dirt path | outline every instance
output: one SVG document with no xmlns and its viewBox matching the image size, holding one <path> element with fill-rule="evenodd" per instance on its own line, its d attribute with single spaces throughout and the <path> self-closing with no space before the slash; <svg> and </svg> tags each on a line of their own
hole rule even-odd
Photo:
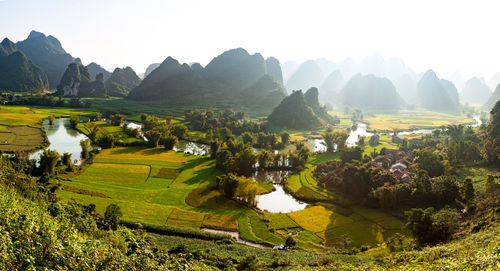
<svg viewBox="0 0 500 271">
<path fill-rule="evenodd" d="M 264 245 L 248 241 L 241 239 L 238 232 L 231 231 L 217 230 L 213 229 L 203 228 L 202 230 L 207 232 L 219 234 L 226 234 L 231 236 L 236 239 L 236 242 L 240 244 L 243 244 L 249 246 L 258 248 L 269 249 L 269 247 Z"/>
</svg>

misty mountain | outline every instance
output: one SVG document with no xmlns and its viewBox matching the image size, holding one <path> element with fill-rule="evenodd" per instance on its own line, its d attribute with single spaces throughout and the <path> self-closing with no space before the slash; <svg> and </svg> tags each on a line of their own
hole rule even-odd
<svg viewBox="0 0 500 271">
<path fill-rule="evenodd" d="M 324 103 L 328 103 L 332 104 L 337 103 L 336 99 L 337 95 L 344 85 L 345 83 L 344 79 L 340 71 L 336 70 L 328 75 L 323 82 L 319 88 L 319 98 L 320 102 Z"/>
<path fill-rule="evenodd" d="M 299 67 L 300 66 L 298 62 L 294 61 L 287 61 L 281 65 L 281 68 L 283 76 L 283 81 L 286 82 L 288 81 L 290 77 L 294 74 Z"/>
<path fill-rule="evenodd" d="M 460 102 L 458 91 L 456 87 L 453 83 L 453 82 L 443 79 L 440 79 L 440 82 L 443 87 L 448 95 L 457 106 L 458 104 L 459 106 Z"/>
<path fill-rule="evenodd" d="M 495 105 L 499 100 L 500 102 L 500 83 L 499 83 L 492 94 L 491 95 L 488 100 L 484 106 L 485 109 L 487 110 L 491 110 Z"/>
<path fill-rule="evenodd" d="M 375 110 L 396 110 L 404 107 L 405 103 L 401 97 L 400 97 L 390 79 L 377 77 L 373 75 L 365 75 L 357 74 L 350 79 L 342 89 L 339 95 L 340 104 L 362 109 Z"/>
<path fill-rule="evenodd" d="M 32 91 L 37 92 L 49 89 L 48 79 L 45 73 L 22 53 L 18 50 L 13 42 L 6 38 L 0 43 L 0 90 L 17 91 L 23 92 L 28 91 Z"/>
<path fill-rule="evenodd" d="M 299 91 L 294 91 L 288 96 L 284 98 L 281 102 L 273 111 L 268 117 L 268 120 L 271 124 L 279 126 L 297 129 L 304 129 L 313 128 L 319 126 L 321 123 L 319 119 L 316 115 L 311 107 L 306 100 L 304 95 L 302 91 L 298 90 Z"/>
<path fill-rule="evenodd" d="M 204 68 L 199 63 L 194 63 L 190 66 L 186 64 L 181 64 L 170 56 L 143 80 L 139 86 L 131 91 L 127 98 L 137 100 L 161 100 L 169 102 L 210 105 L 223 101 L 239 105 L 247 105 L 253 107 L 261 107 L 267 111 L 271 111 L 286 95 L 286 91 L 276 77 L 280 77 L 279 61 L 270 59 L 266 60 L 259 54 L 250 55 L 246 50 L 240 48 L 227 51 L 216 57 Z"/>
<path fill-rule="evenodd" d="M 445 86 L 443 86 L 443 83 L 432 70 L 428 70 L 420 80 L 417 85 L 416 95 L 416 99 L 418 104 L 423 107 L 431 110 L 446 111 L 455 111 L 459 109 L 459 105 L 454 100 L 455 94 L 451 95 L 448 93 L 452 91 L 452 89 L 447 82 Z"/>
<path fill-rule="evenodd" d="M 283 85 L 283 77 L 281 68 L 279 60 L 273 57 L 270 57 L 265 60 L 266 65 L 266 69 L 267 73 L 268 74 L 274 77 L 274 79 L 282 85 Z"/>
<path fill-rule="evenodd" d="M 52 36 L 46 36 L 42 33 L 34 31 L 31 32 L 26 40 L 16 43 L 17 48 L 21 51 L 34 63 L 44 71 L 48 78 L 50 87 L 53 88 L 58 85 L 68 65 L 74 61 L 73 57 L 64 50 L 58 39 Z"/>
<path fill-rule="evenodd" d="M 416 91 L 417 83 L 416 76 L 412 76 L 411 74 L 406 73 L 402 75 L 401 75 L 399 79 L 395 80 L 394 84 L 400 96 L 408 103 L 414 103 L 416 96 Z"/>
<path fill-rule="evenodd" d="M 98 74 L 103 74 L 103 80 L 105 81 L 109 79 L 112 73 L 101 67 L 101 66 L 94 62 L 92 62 L 86 66 L 90 73 L 91 77 L 91 78 L 95 79 Z M 80 64 L 81 66 L 81 63 Z"/>
<path fill-rule="evenodd" d="M 454 72 L 450 78 L 449 79 L 456 87 L 459 92 L 463 89 L 465 85 L 465 81 L 462 76 L 460 72 Z"/>
<path fill-rule="evenodd" d="M 135 72 L 131 67 L 127 67 L 122 69 L 120 68 L 116 68 L 111 75 L 108 80 L 106 80 L 105 84 L 107 91 L 108 96 L 122 97 L 126 97 L 129 93 L 129 92 L 140 84 L 141 80 Z"/>
<path fill-rule="evenodd" d="M 463 103 L 467 103 L 475 105 L 483 105 L 487 101 L 491 94 L 490 88 L 482 81 L 479 78 L 475 77 L 470 79 L 466 82 L 464 87 L 460 94 L 461 100 Z"/>
<path fill-rule="evenodd" d="M 496 89 L 496 88 L 500 82 L 500 72 L 498 72 L 494 74 L 487 83 L 488 87 L 491 89 Z"/>
<path fill-rule="evenodd" d="M 159 67 L 161 63 L 153 63 L 151 64 L 147 67 L 145 72 L 144 74 L 144 78 L 148 76 L 152 71 Z"/>
<path fill-rule="evenodd" d="M 304 62 L 290 78 L 285 85 L 288 90 L 303 90 L 308 89 L 312 87 L 317 87 L 321 85 L 324 79 L 324 75 L 321 69 L 317 63 L 313 60 L 309 60 Z"/>
</svg>

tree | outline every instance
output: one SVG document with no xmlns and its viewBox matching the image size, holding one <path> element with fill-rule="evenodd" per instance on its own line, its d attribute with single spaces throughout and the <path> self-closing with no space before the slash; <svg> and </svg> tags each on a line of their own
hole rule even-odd
<svg viewBox="0 0 500 271">
<path fill-rule="evenodd" d="M 296 241 L 295 240 L 292 236 L 288 236 L 285 241 L 285 246 L 291 248 L 295 246 L 296 245 Z"/>
<path fill-rule="evenodd" d="M 407 217 L 408 217 L 406 226 L 410 231 L 417 241 L 418 245 L 423 246 L 421 245 L 427 244 L 430 240 L 432 236 L 432 215 L 434 212 L 434 208 L 428 208 L 424 210 L 419 208 L 414 208 L 410 211 L 406 212 Z"/>
<path fill-rule="evenodd" d="M 47 149 L 48 150 L 44 150 L 40 158 L 40 167 L 42 174 L 47 172 L 50 176 L 54 175 L 56 166 L 60 156 L 60 154 L 55 151 Z"/>
<path fill-rule="evenodd" d="M 472 182 L 473 181 L 469 178 L 467 178 L 461 185 L 460 189 L 461 191 L 462 197 L 468 205 L 471 202 L 474 197 L 474 188 Z"/>
<path fill-rule="evenodd" d="M 416 159 L 415 160 L 418 164 L 419 168 L 427 171 L 430 177 L 433 177 L 440 176 L 444 173 L 444 169 L 445 169 L 440 155 L 431 151 L 432 150 L 424 149 L 422 150 L 416 151 L 415 154 Z"/>
<path fill-rule="evenodd" d="M 167 150 L 172 150 L 175 145 L 178 142 L 178 138 L 174 135 L 168 135 L 164 137 L 161 140 L 162 143 Z"/>
<path fill-rule="evenodd" d="M 155 148 L 157 147 L 162 136 L 162 134 L 157 130 L 149 130 L 145 132 L 144 135 L 148 141 L 149 146 Z"/>
<path fill-rule="evenodd" d="M 90 141 L 91 140 L 82 140 L 81 139 L 80 144 L 82 150 L 81 153 L 81 158 L 84 159 L 88 158 L 89 157 Z"/>
<path fill-rule="evenodd" d="M 106 207 L 106 208 L 104 216 L 105 220 L 108 221 L 111 225 L 113 229 L 117 229 L 116 228 L 122 216 L 122 213 L 120 207 L 116 204 L 111 204 Z"/>
<path fill-rule="evenodd" d="M 266 168 L 270 167 L 273 163 L 274 158 L 274 154 L 271 151 L 267 150 L 260 150 L 257 155 L 260 169 L 261 168 Z"/>
<path fill-rule="evenodd" d="M 52 125 L 50 126 L 54 125 L 54 121 L 55 119 L 54 115 L 50 115 L 48 119 L 49 121 L 49 125 Z"/>
<path fill-rule="evenodd" d="M 73 129 L 77 129 L 76 128 L 79 122 L 79 117 L 75 115 L 72 115 L 70 118 L 70 125 Z"/>
<path fill-rule="evenodd" d="M 238 180 L 237 176 L 231 173 L 227 173 L 229 174 L 221 175 L 216 177 L 216 182 L 218 190 L 223 193 L 226 197 L 231 198 L 231 199 L 235 197 L 238 184 Z"/>
<path fill-rule="evenodd" d="M 66 166 L 67 167 L 66 170 L 68 171 L 72 171 L 73 169 L 73 163 L 71 159 L 72 154 L 70 153 L 65 152 L 62 157 L 61 160 L 62 160 L 62 164 Z"/>
<path fill-rule="evenodd" d="M 120 114 L 116 114 L 111 116 L 111 125 L 116 126 L 121 126 L 124 120 L 124 116 Z"/>
<path fill-rule="evenodd" d="M 342 163 L 348 163 L 354 160 L 356 160 L 360 161 L 362 157 L 363 150 L 358 146 L 354 146 L 356 147 L 351 147 L 343 149 L 340 151 L 340 155 Z"/>
<path fill-rule="evenodd" d="M 114 148 L 115 144 L 117 141 L 117 140 L 116 136 L 112 134 L 107 133 L 98 137 L 97 144 L 103 148 Z"/>
<path fill-rule="evenodd" d="M 285 131 L 285 132 L 282 133 L 280 137 L 281 137 L 281 142 L 285 145 L 289 143 L 290 139 L 290 135 L 289 133 Z"/>
<path fill-rule="evenodd" d="M 242 138 L 242 139 L 244 143 L 244 144 L 248 144 L 253 145 L 254 143 L 254 139 L 253 135 L 249 132 L 245 132 L 241 134 Z"/>
<path fill-rule="evenodd" d="M 101 121 L 102 117 L 102 114 L 99 112 L 97 112 L 92 115 L 92 119 L 95 121 Z"/>
<path fill-rule="evenodd" d="M 183 124 L 177 124 L 173 126 L 173 129 L 172 134 L 179 139 L 183 139 L 186 137 L 188 130 L 187 126 L 186 126 Z"/>
<path fill-rule="evenodd" d="M 326 146 L 327 150 L 325 151 L 332 154 L 335 150 L 335 144 L 336 138 L 333 132 L 332 131 L 328 131 L 323 134 L 322 135 L 323 140 L 322 144 Z"/>
</svg>

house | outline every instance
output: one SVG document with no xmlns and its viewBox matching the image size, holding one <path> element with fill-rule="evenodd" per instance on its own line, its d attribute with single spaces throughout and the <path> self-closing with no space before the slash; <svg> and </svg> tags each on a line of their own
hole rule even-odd
<svg viewBox="0 0 500 271">
<path fill-rule="evenodd" d="M 377 134 L 374 135 L 370 138 L 369 143 L 371 145 L 378 145 L 379 143 L 380 136 Z"/>
<path fill-rule="evenodd" d="M 400 180 L 401 182 L 405 182 L 406 183 L 411 181 L 411 178 L 409 174 L 405 173 L 401 178 Z"/>
<path fill-rule="evenodd" d="M 401 180 L 401 179 L 405 174 L 405 173 L 398 169 L 394 170 L 393 171 L 391 170 L 395 177 L 399 180 Z"/>
<path fill-rule="evenodd" d="M 395 170 L 398 169 L 402 171 L 403 171 L 407 170 L 407 166 L 405 164 L 401 163 L 397 163 L 395 164 L 394 164 L 391 166 L 391 170 Z"/>
<path fill-rule="evenodd" d="M 392 142 L 395 143 L 400 143 L 404 140 L 403 137 L 402 137 L 398 135 L 393 135 L 392 138 Z"/>
</svg>

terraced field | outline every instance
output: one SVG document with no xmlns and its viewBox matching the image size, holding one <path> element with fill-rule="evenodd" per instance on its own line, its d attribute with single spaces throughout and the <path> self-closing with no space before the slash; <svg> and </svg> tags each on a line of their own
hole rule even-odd
<svg viewBox="0 0 500 271">
<path fill-rule="evenodd" d="M 13 106 L 0 106 L 0 151 L 12 152 L 19 151 L 30 151 L 37 148 L 41 148 L 46 143 L 41 126 L 42 120 L 51 116 L 57 117 L 68 116 L 72 114 L 86 114 L 85 112 L 81 112 L 73 109 L 63 108 L 47 108 L 35 107 Z"/>
</svg>

